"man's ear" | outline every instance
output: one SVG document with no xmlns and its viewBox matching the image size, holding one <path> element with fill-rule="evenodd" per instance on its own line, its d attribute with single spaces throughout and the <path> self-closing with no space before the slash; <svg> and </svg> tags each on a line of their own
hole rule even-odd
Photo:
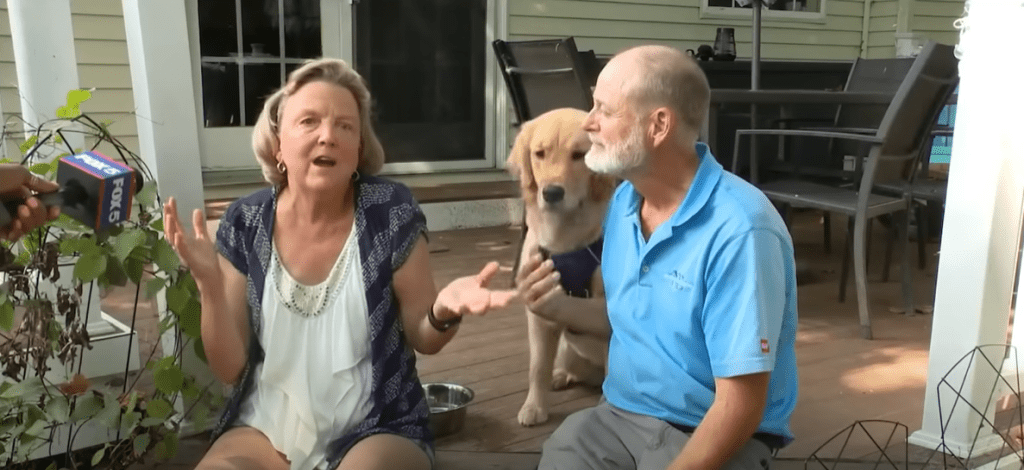
<svg viewBox="0 0 1024 470">
<path fill-rule="evenodd" d="M 649 136 L 651 137 L 653 146 L 656 147 L 661 145 L 665 142 L 672 138 L 673 131 L 679 124 L 675 114 L 671 112 L 668 108 L 662 107 L 653 110 L 650 115 Z"/>
</svg>

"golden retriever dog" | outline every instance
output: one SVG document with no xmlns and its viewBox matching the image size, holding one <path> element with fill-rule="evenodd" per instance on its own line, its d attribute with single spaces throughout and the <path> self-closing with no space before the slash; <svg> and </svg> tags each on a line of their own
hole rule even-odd
<svg viewBox="0 0 1024 470">
<path fill-rule="evenodd" d="M 604 291 L 599 266 L 601 253 L 602 223 L 615 183 L 614 177 L 597 174 L 586 167 L 584 157 L 591 144 L 582 126 L 586 112 L 569 108 L 550 111 L 524 124 L 514 144 L 508 163 L 508 170 L 520 180 L 525 207 L 526 233 L 519 259 L 525 260 L 539 253 L 554 260 L 561 277 L 562 286 L 567 294 L 579 297 L 603 297 Z M 604 376 L 608 345 L 608 339 L 575 333 L 563 326 L 526 310 L 530 354 L 528 395 L 518 415 L 519 424 L 530 427 L 548 420 L 548 391 L 563 389 L 574 383 L 600 384 Z"/>
</svg>

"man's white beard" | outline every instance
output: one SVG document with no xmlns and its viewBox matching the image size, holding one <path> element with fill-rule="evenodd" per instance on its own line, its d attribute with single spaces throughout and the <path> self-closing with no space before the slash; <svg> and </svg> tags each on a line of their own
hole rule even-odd
<svg viewBox="0 0 1024 470">
<path fill-rule="evenodd" d="M 643 137 L 643 130 L 639 123 L 631 129 L 626 139 L 610 146 L 595 144 L 593 136 L 591 136 L 592 144 L 591 148 L 585 155 L 585 164 L 594 172 L 622 177 L 628 172 L 641 166 L 648 158 L 649 153 L 644 146 Z"/>
</svg>

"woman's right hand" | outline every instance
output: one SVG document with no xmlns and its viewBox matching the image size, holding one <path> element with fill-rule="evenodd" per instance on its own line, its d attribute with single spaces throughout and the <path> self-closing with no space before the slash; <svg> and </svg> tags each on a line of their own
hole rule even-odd
<svg viewBox="0 0 1024 470">
<path fill-rule="evenodd" d="M 206 220 L 201 210 L 197 209 L 193 212 L 193 223 L 194 237 L 189 237 L 183 230 L 177 215 L 176 201 L 172 196 L 164 205 L 164 230 L 166 239 L 179 256 L 183 263 L 191 272 L 197 283 L 201 288 L 204 283 L 220 280 L 222 274 L 218 259 L 218 253 L 207 231 Z"/>
</svg>

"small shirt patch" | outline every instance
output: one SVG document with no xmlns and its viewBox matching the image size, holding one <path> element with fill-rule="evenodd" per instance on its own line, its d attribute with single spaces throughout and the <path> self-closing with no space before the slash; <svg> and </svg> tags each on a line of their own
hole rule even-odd
<svg viewBox="0 0 1024 470">
<path fill-rule="evenodd" d="M 761 351 L 762 353 L 766 354 L 770 353 L 770 348 L 769 343 L 767 339 L 762 338 L 760 341 Z"/>
<path fill-rule="evenodd" d="M 673 289 L 675 290 L 692 289 L 693 285 L 692 283 L 685 279 L 685 276 L 677 270 L 673 270 L 672 272 L 665 275 Z"/>
</svg>

